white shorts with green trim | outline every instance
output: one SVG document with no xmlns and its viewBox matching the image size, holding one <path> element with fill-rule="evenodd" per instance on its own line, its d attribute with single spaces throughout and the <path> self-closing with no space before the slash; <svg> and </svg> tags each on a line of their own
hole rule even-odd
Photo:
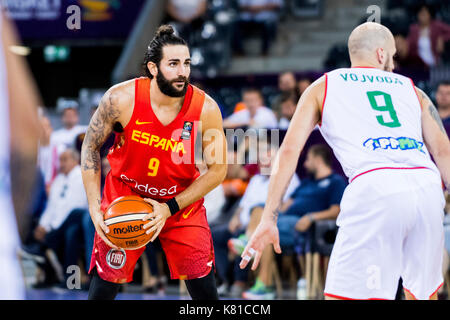
<svg viewBox="0 0 450 320">
<path fill-rule="evenodd" d="M 428 169 L 416 170 L 378 170 L 360 176 L 346 188 L 341 204 L 341 210 L 337 222 L 339 229 L 330 259 L 324 294 L 333 297 L 352 299 L 395 299 L 399 278 L 403 279 L 403 285 L 416 299 L 428 299 L 439 288 L 443 281 L 442 268 L 444 245 L 443 221 L 445 203 L 440 176 Z"/>
</svg>

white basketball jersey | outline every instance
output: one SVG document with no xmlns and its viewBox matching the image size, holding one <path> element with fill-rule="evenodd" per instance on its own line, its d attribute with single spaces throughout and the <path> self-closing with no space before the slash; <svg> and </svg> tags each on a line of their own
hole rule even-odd
<svg viewBox="0 0 450 320">
<path fill-rule="evenodd" d="M 341 68 L 326 74 L 326 95 L 324 101 L 320 130 L 324 138 L 333 150 L 347 177 L 351 181 L 360 174 L 376 169 L 389 167 L 402 168 L 414 168 L 425 167 L 433 170 L 439 174 L 437 168 L 431 159 L 428 151 L 423 141 L 421 121 L 421 106 L 411 78 L 373 68 Z"/>
<path fill-rule="evenodd" d="M 2 48 L 2 43 L 0 40 L 0 209 L 0 232 L 1 236 L 0 247 L 0 299 L 24 299 L 24 291 L 21 270 L 17 260 L 17 249 L 20 243 L 19 239 L 17 226 L 12 201 L 10 177 L 10 124 L 8 98 L 8 90 L 6 74 L 6 68 L 4 56 L 4 48 Z M 1 14 L 0 16 L 0 36 L 2 27 Z"/>
</svg>

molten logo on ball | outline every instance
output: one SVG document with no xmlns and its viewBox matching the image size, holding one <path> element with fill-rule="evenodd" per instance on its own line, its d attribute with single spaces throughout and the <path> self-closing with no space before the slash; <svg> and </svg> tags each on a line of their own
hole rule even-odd
<svg viewBox="0 0 450 320">
<path fill-rule="evenodd" d="M 117 250 L 118 249 L 110 249 L 106 257 L 106 261 L 109 266 L 114 269 L 119 269 L 123 267 L 125 263 L 126 259 L 126 254 L 125 250 L 121 249 Z"/>
<path fill-rule="evenodd" d="M 138 225 L 133 226 L 129 225 L 127 227 L 119 228 L 113 228 L 113 234 L 120 234 L 124 233 L 125 234 L 131 232 L 136 232 L 142 230 L 143 230 L 143 225 L 145 224 L 139 224 L 141 225 L 136 226 Z"/>
</svg>

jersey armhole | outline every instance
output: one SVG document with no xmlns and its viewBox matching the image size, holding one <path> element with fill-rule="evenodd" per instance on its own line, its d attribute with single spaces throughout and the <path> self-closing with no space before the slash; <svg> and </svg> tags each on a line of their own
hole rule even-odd
<svg viewBox="0 0 450 320">
<path fill-rule="evenodd" d="M 326 100 L 327 93 L 328 81 L 328 76 L 326 72 L 325 75 L 325 91 L 322 103 L 321 110 L 321 117 L 319 125 L 319 127 L 321 127 L 323 122 L 323 116 L 324 108 Z"/>
<path fill-rule="evenodd" d="M 193 90 L 192 100 L 191 101 L 191 105 L 195 105 L 195 110 L 194 114 L 196 119 L 200 120 L 201 115 L 205 101 L 205 92 L 194 86 L 192 86 Z"/>
<path fill-rule="evenodd" d="M 416 89 L 416 87 L 412 79 L 410 77 L 410 79 L 412 86 L 413 89 L 415 93 L 419 103 L 419 105 L 422 111 L 423 111 L 423 108 L 420 98 Z"/>
<path fill-rule="evenodd" d="M 129 126 L 135 119 L 138 113 L 138 109 L 142 103 L 144 103 L 149 100 L 150 78 L 140 77 L 134 80 L 135 87 L 134 90 L 135 95 L 134 97 L 134 101 L 133 110 L 129 121 L 126 126 L 122 128 L 123 130 L 121 133 L 125 132 Z"/>
</svg>

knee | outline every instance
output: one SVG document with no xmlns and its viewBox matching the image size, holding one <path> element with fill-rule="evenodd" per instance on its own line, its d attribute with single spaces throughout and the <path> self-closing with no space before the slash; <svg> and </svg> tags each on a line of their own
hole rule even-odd
<svg viewBox="0 0 450 320">
<path fill-rule="evenodd" d="M 210 273 L 206 277 L 186 281 L 186 286 L 193 300 L 218 300 L 218 296 L 215 279 L 214 272 L 213 268 Z"/>
<path fill-rule="evenodd" d="M 90 286 L 89 291 L 88 300 L 114 300 L 120 288 L 120 284 L 112 283 L 101 279 L 94 267 L 93 273 L 94 273 Z"/>
</svg>

